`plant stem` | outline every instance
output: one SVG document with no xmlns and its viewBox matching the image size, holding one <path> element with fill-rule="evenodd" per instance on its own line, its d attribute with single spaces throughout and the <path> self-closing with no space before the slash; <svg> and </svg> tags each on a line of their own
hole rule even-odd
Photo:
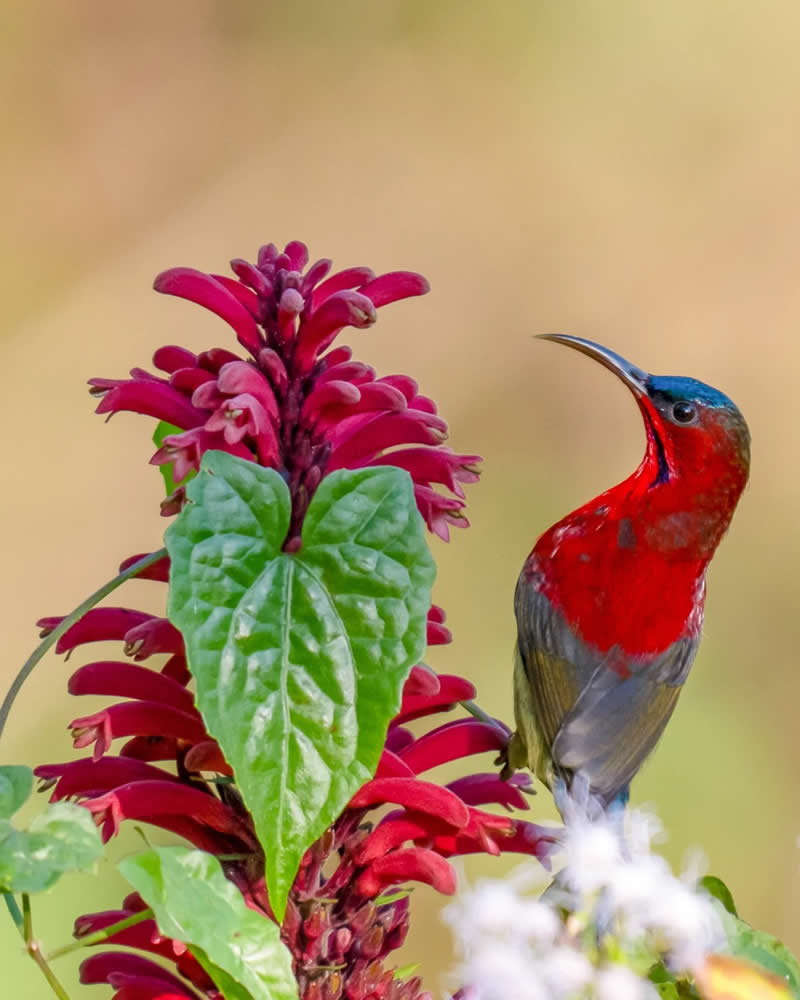
<svg viewBox="0 0 800 1000">
<path fill-rule="evenodd" d="M 24 923 L 22 914 L 14 897 L 10 892 L 3 892 L 5 902 L 11 917 L 21 934 L 24 934 Z"/>
<path fill-rule="evenodd" d="M 11 685 L 0 709 L 0 736 L 2 736 L 10 710 L 22 686 L 38 663 L 49 649 L 88 611 L 122 584 L 158 561 L 166 555 L 166 549 L 163 548 L 142 558 L 105 584 L 82 602 L 79 606 L 63 619 L 61 623 L 43 640 L 21 668 Z"/>
<path fill-rule="evenodd" d="M 22 893 L 23 915 L 23 929 L 25 942 L 28 953 L 40 969 L 51 988 L 59 1000 L 70 1000 L 69 996 L 63 986 L 51 970 L 45 957 L 40 948 L 39 942 L 34 939 L 33 934 L 30 898 L 27 893 Z"/>
<path fill-rule="evenodd" d="M 506 728 L 496 719 L 490 716 L 472 700 L 465 700 L 458 703 L 469 713 L 479 720 L 491 725 L 502 733 L 505 738 L 508 739 L 509 734 Z"/>
<path fill-rule="evenodd" d="M 136 913 L 115 923 L 51 951 L 46 955 L 48 962 L 79 949 L 101 943 L 111 937 L 141 922 L 153 918 L 153 912 L 150 908 Z"/>
</svg>

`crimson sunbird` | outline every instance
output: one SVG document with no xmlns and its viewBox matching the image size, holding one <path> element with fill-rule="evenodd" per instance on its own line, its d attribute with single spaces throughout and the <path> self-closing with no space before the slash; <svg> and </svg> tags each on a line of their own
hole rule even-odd
<svg viewBox="0 0 800 1000">
<path fill-rule="evenodd" d="M 708 564 L 728 527 L 749 473 L 750 437 L 743 415 L 726 395 L 694 378 L 651 375 L 601 345 L 569 335 L 548 333 L 544 338 L 574 348 L 610 369 L 631 390 L 644 420 L 647 442 L 644 458 L 631 476 L 560 520 L 539 538 L 524 565 L 517 584 L 514 603 L 518 632 L 514 677 L 516 730 L 506 751 L 506 773 L 524 765 L 561 796 L 580 774 L 582 786 L 604 807 L 627 802 L 629 784 L 664 731 L 697 652 L 702 624 Z"/>
</svg>

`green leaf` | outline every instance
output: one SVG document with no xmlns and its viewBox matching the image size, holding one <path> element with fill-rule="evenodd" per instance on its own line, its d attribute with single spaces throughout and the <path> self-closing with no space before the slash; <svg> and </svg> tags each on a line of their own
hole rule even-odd
<svg viewBox="0 0 800 1000">
<path fill-rule="evenodd" d="M 32 821 L 27 831 L 18 831 L 5 819 L 0 820 L 0 891 L 35 893 L 49 889 L 64 872 L 88 869 L 102 853 L 102 844 L 99 832 L 88 810 L 71 803 L 61 802 L 51 805 Z"/>
<path fill-rule="evenodd" d="M 172 464 L 168 463 L 158 466 L 160 472 L 164 481 L 167 496 L 171 495 L 178 487 L 185 484 L 197 474 L 191 470 L 181 481 L 174 481 Z M 166 421 L 160 421 L 155 430 L 152 439 L 157 448 L 161 448 L 167 436 L 183 433 L 182 428 L 173 425 Z"/>
<path fill-rule="evenodd" d="M 279 921 L 302 854 L 337 817 L 358 788 L 375 773 L 389 721 L 399 708 L 403 683 L 424 650 L 431 587 L 435 573 L 408 473 L 393 467 L 338 471 L 323 479 L 306 513 L 301 548 L 295 555 L 280 551 L 290 523 L 290 492 L 277 472 L 214 450 L 205 454 L 198 477 L 187 488 L 190 501 L 165 534 L 171 561 L 169 619 L 182 631 L 197 690 L 197 703 L 210 733 L 219 741 L 254 820 L 266 857 L 266 874 L 271 903 Z"/>
<path fill-rule="evenodd" d="M 711 896 L 719 901 L 728 913 L 738 917 L 738 915 L 731 891 L 721 879 L 713 875 L 709 875 L 702 878 L 698 885 Z"/>
<path fill-rule="evenodd" d="M 297 985 L 292 970 L 291 956 L 281 941 L 279 927 L 272 920 L 248 907 L 238 889 L 225 878 L 218 860 L 205 852 L 179 847 L 159 847 L 126 859 L 119 864 L 119 869 L 152 909 L 160 932 L 185 943 L 212 978 L 227 1000 L 297 1000 Z"/>
<path fill-rule="evenodd" d="M 782 942 L 767 932 L 758 930 L 727 911 L 718 901 L 716 905 L 719 912 L 731 954 L 739 958 L 745 959 L 779 977 L 789 985 L 795 995 L 800 997 L 800 964 Z"/>
<path fill-rule="evenodd" d="M 25 766 L 17 765 L 0 766 L 0 818 L 8 819 L 25 803 L 31 794 L 33 787 L 33 773 L 31 769 Z"/>
</svg>

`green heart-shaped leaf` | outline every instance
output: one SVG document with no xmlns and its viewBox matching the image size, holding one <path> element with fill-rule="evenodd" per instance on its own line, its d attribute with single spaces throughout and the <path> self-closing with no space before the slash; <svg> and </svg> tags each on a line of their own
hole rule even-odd
<svg viewBox="0 0 800 1000">
<path fill-rule="evenodd" d="M 186 944 L 228 1000 L 297 1000 L 297 985 L 292 969 L 291 955 L 281 941 L 279 927 L 270 919 L 247 906 L 240 892 L 225 876 L 218 861 L 212 854 L 180 847 L 159 847 L 123 860 L 119 865 L 120 870 L 154 912 L 159 932 Z"/>
<path fill-rule="evenodd" d="M 280 920 L 302 854 L 337 817 L 358 788 L 375 773 L 389 721 L 399 708 L 403 682 L 425 648 L 427 614 L 435 571 L 408 473 L 392 466 L 338 471 L 323 479 L 306 513 L 300 551 L 292 554 L 281 551 L 290 522 L 290 496 L 279 473 L 221 452 L 206 452 L 198 475 L 187 487 L 189 502 L 165 535 L 171 562 L 169 618 L 183 633 L 189 664 L 196 681 L 197 703 L 210 733 L 219 741 L 252 816 L 265 853 L 267 883 L 274 912 Z"/>
</svg>

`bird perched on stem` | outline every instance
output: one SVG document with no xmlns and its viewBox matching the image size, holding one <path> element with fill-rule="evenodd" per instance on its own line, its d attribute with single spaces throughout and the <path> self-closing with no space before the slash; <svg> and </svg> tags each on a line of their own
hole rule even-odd
<svg viewBox="0 0 800 1000">
<path fill-rule="evenodd" d="M 627 801 L 629 784 L 664 731 L 694 659 L 700 641 L 708 564 L 728 527 L 749 473 L 750 437 L 744 418 L 730 399 L 712 387 L 688 377 L 650 375 L 601 345 L 569 335 L 547 334 L 544 338 L 578 350 L 613 371 L 630 389 L 642 413 L 647 439 L 645 457 L 630 477 L 559 521 L 540 537 L 522 568 L 514 596 L 518 635 L 514 680 L 516 729 L 506 751 L 504 772 L 526 765 L 554 791 L 559 809 L 574 777 L 579 774 L 594 798 L 605 807 Z"/>
</svg>

